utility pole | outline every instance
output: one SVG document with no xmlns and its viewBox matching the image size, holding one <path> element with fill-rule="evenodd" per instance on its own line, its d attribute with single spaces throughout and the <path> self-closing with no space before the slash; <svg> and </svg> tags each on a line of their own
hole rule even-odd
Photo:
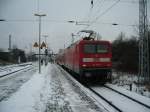
<svg viewBox="0 0 150 112">
<path fill-rule="evenodd" d="M 32 44 L 30 43 L 29 45 L 30 49 L 30 53 L 32 53 Z"/>
<path fill-rule="evenodd" d="M 149 60 L 149 45 L 148 30 L 148 26 L 147 11 L 147 0 L 139 0 L 139 74 L 138 81 L 141 83 L 148 83 L 150 80 L 150 75 Z"/>
<path fill-rule="evenodd" d="M 9 35 L 9 53 L 11 50 L 11 35 Z"/>
<path fill-rule="evenodd" d="M 11 44 L 11 37 L 12 37 L 10 33 L 9 38 L 9 49 L 8 47 L 9 55 L 9 61 L 12 61 L 12 54 L 11 49 L 12 51 Z"/>
<path fill-rule="evenodd" d="M 39 17 L 39 45 L 38 43 L 39 47 L 39 75 L 41 72 L 41 55 L 40 57 L 41 53 L 41 17 L 43 17 L 47 15 L 45 14 L 36 14 L 34 15 Z"/>
</svg>

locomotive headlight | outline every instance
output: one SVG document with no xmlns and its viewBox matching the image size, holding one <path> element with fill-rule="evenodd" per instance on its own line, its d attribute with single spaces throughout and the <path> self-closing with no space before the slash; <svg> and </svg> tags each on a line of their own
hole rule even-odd
<svg viewBox="0 0 150 112">
<path fill-rule="evenodd" d="M 112 60 L 109 58 L 100 58 L 100 62 L 110 62 Z"/>
<path fill-rule="evenodd" d="M 93 62 L 94 61 L 93 58 L 83 58 L 83 60 L 81 61 L 86 62 Z"/>
<path fill-rule="evenodd" d="M 83 58 L 83 60 L 81 61 L 86 62 L 110 62 L 112 60 L 109 58 Z"/>
</svg>

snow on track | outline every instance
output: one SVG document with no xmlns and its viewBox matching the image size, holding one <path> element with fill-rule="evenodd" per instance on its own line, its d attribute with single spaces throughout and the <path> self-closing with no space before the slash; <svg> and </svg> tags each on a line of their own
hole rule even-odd
<svg viewBox="0 0 150 112">
<path fill-rule="evenodd" d="M 52 86 L 51 87 L 52 91 L 53 91 L 49 101 L 47 105 L 47 107 L 46 112 L 80 112 L 107 112 L 103 107 L 99 107 L 94 100 L 86 95 L 75 83 L 72 83 L 74 82 L 67 77 L 68 73 L 66 72 L 62 69 L 61 68 L 59 69 L 55 66 L 53 66 L 52 73 L 51 75 L 53 80 L 51 80 L 51 85 L 54 85 Z"/>
<path fill-rule="evenodd" d="M 33 66 L 30 64 L 26 64 L 22 65 L 24 64 L 20 64 L 18 65 L 8 67 L 4 70 L 1 70 L 0 73 L 0 77 L 1 77 L 12 74 L 13 73 L 15 73 L 22 70 Z"/>
<path fill-rule="evenodd" d="M 46 83 L 44 79 L 49 79 L 49 77 L 45 78 L 46 76 L 47 75 L 35 73 L 30 80 L 23 85 L 18 91 L 11 96 L 8 100 L 0 102 L 0 112 L 32 112 L 38 110 L 42 112 L 43 111 L 38 109 L 42 109 L 44 108 L 40 108 L 44 105 L 44 102 L 41 102 L 45 100 L 43 99 L 48 97 L 45 96 L 41 96 L 43 95 L 43 92 L 48 91 L 45 87 L 47 85 L 47 81 Z M 44 72 L 48 70 L 48 68 L 43 68 L 44 70 Z M 45 82 L 45 86 L 44 85 Z M 45 93 L 44 95 L 46 95 Z"/>
<path fill-rule="evenodd" d="M 5 100 L 11 96 L 14 92 L 16 92 L 21 85 L 30 79 L 30 77 L 34 74 L 35 70 L 35 68 L 30 68 L 26 69 L 22 71 L 16 73 L 12 75 L 10 75 L 0 78 L 0 101 Z"/>
<path fill-rule="evenodd" d="M 150 106 L 150 98 L 145 97 L 133 92 L 131 92 L 123 88 L 119 87 L 115 85 L 109 84 L 106 85 L 111 88 L 124 94 L 132 98 L 138 100 L 136 101 L 142 102 L 142 103 L 147 105 Z"/>
<path fill-rule="evenodd" d="M 64 75 L 69 81 L 71 84 L 72 82 L 73 87 L 75 90 L 76 91 L 81 92 L 79 93 L 83 95 L 81 97 L 81 99 L 85 99 L 85 100 L 87 99 L 83 97 L 86 97 L 88 94 L 89 98 L 91 98 L 94 102 L 95 100 L 95 104 L 99 105 L 98 106 L 106 111 L 111 112 L 116 112 L 116 109 L 113 108 L 107 103 L 102 99 L 96 95 L 95 96 L 95 92 L 94 94 L 91 90 L 88 90 L 90 89 L 86 87 L 81 84 L 76 80 L 69 74 L 61 68 L 61 70 Z M 79 89 L 76 89 L 75 86 L 76 86 L 82 90 L 82 91 L 79 91 Z M 83 91 L 83 93 L 87 93 L 86 94 L 82 94 Z"/>
<path fill-rule="evenodd" d="M 135 102 L 121 95 L 120 95 L 117 93 L 107 88 L 103 87 L 92 87 L 92 89 L 99 93 L 101 95 L 110 101 L 124 112 L 150 112 L 150 109 L 148 109 L 145 107 L 139 104 L 138 104 Z"/>
</svg>

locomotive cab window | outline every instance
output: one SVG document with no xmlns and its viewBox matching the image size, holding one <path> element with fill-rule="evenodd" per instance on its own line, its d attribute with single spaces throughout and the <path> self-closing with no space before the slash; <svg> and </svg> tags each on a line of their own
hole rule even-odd
<svg viewBox="0 0 150 112">
<path fill-rule="evenodd" d="M 96 53 L 96 45 L 92 44 L 94 45 L 90 44 L 85 44 L 84 47 L 84 53 Z"/>
<path fill-rule="evenodd" d="M 106 45 L 97 45 L 97 53 L 107 53 L 108 51 L 108 46 Z"/>
<path fill-rule="evenodd" d="M 108 46 L 107 45 L 95 44 L 85 44 L 84 47 L 84 53 L 107 53 L 108 51 Z"/>
</svg>

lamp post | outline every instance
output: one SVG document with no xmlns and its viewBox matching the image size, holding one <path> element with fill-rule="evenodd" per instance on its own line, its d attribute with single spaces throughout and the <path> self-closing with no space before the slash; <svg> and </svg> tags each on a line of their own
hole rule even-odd
<svg viewBox="0 0 150 112">
<path fill-rule="evenodd" d="M 34 14 L 34 15 L 39 17 L 39 75 L 41 72 L 41 55 L 40 57 L 41 53 L 41 17 L 43 17 L 47 15 L 45 14 Z"/>
</svg>

